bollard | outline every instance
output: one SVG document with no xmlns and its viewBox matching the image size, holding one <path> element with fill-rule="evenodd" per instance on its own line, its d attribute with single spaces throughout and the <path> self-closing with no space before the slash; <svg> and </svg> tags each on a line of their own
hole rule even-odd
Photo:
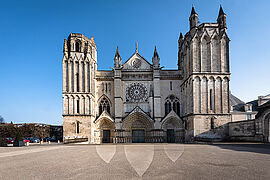
<svg viewBox="0 0 270 180">
<path fill-rule="evenodd" d="M 48 145 L 49 144 L 52 142 L 48 141 Z"/>
<path fill-rule="evenodd" d="M 60 140 L 58 140 L 58 145 L 60 142 Z"/>
<path fill-rule="evenodd" d="M 29 142 L 26 142 L 26 146 L 29 146 Z"/>
<path fill-rule="evenodd" d="M 40 141 L 40 144 L 43 144 L 43 141 Z"/>
</svg>

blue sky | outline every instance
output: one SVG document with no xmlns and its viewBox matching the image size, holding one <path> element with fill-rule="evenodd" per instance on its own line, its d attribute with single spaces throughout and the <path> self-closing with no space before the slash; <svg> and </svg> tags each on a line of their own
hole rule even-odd
<svg viewBox="0 0 270 180">
<path fill-rule="evenodd" d="M 127 60 L 135 50 L 135 43 L 138 42 L 139 53 L 151 62 L 155 44 L 161 59 L 161 65 L 169 69 L 176 69 L 177 59 L 177 42 L 180 32 L 186 33 L 189 28 L 189 17 L 192 5 L 194 4 L 200 22 L 216 22 L 220 3 L 227 15 L 228 34 L 231 40 L 230 47 L 231 79 L 230 87 L 233 94 L 246 102 L 255 99 L 260 95 L 270 94 L 270 80 L 269 76 L 270 58 L 270 33 L 269 13 L 270 1 L 266 0 L 255 1 L 237 0 L 226 0 L 222 1 L 206 0 L 201 1 L 175 0 L 160 1 L 156 0 L 102 0 L 96 1 L 82 0 L 13 1 L 1 1 L 0 12 L 0 29 L 1 37 L 0 50 L 1 54 L 0 63 L 0 113 L 8 123 L 12 121 L 16 123 L 25 122 L 36 122 L 56 124 L 62 124 L 62 80 L 61 65 L 63 41 L 72 32 L 82 33 L 90 38 L 93 34 L 98 50 L 98 69 L 110 69 L 113 65 L 113 58 L 118 44 L 123 61 Z"/>
</svg>

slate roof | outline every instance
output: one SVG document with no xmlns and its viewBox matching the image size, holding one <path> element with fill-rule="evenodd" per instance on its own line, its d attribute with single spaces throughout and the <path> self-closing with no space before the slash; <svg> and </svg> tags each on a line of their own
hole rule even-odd
<svg viewBox="0 0 270 180">
<path fill-rule="evenodd" d="M 244 108 L 245 102 L 244 102 L 235 96 L 230 92 L 229 96 L 230 104 L 232 107 L 233 105 L 233 110 L 235 111 L 239 111 L 243 112 L 244 110 Z"/>
</svg>

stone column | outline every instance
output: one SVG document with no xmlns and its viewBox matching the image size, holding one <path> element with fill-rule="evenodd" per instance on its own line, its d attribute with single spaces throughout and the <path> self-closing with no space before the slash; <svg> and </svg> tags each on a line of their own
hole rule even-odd
<svg viewBox="0 0 270 180">
<path fill-rule="evenodd" d="M 91 71 L 92 69 L 91 74 L 91 93 L 94 94 L 94 87 L 95 89 L 94 84 L 94 69 L 95 71 L 94 67 L 94 63 L 92 63 Z"/>
<path fill-rule="evenodd" d="M 83 76 L 83 61 L 79 61 L 79 85 L 80 89 L 79 87 L 80 92 L 83 92 L 83 81 L 84 83 Z"/>
<path fill-rule="evenodd" d="M 73 91 L 72 86 L 72 80 L 73 82 L 72 77 L 72 72 L 73 74 L 72 69 L 72 62 L 68 61 L 68 77 L 69 81 L 68 84 L 68 88 L 69 92 L 72 92 Z"/>
<path fill-rule="evenodd" d="M 74 81 L 73 82 L 74 92 L 79 92 L 77 91 L 78 87 L 77 89 L 77 84 L 78 78 L 77 80 L 78 76 L 77 75 L 78 71 L 77 73 L 78 69 L 78 61 L 74 61 L 73 66 L 74 71 L 73 69 L 74 72 L 73 77 Z"/>
<path fill-rule="evenodd" d="M 115 127 L 116 129 L 120 129 L 121 127 L 121 123 L 123 112 L 123 106 L 122 89 L 121 71 L 122 70 L 115 69 L 114 74 L 114 90 L 115 112 Z"/>
<path fill-rule="evenodd" d="M 215 103 L 216 101 L 215 106 L 215 112 L 219 114 L 220 113 L 222 113 L 222 104 L 221 106 L 222 102 L 222 94 L 221 87 L 222 87 L 221 83 L 222 83 L 220 78 L 218 77 L 215 82 Z"/>
<path fill-rule="evenodd" d="M 84 91 L 87 92 L 88 92 L 88 81 L 89 83 L 88 78 L 88 62 L 84 62 L 84 80 L 85 84 L 84 89 L 85 87 Z"/>
<path fill-rule="evenodd" d="M 210 62 L 210 67 L 208 68 L 210 68 L 208 72 L 213 72 L 213 69 L 212 64 L 213 66 L 212 57 L 212 43 L 211 42 L 207 43 L 209 45 L 207 45 L 209 49 L 208 53 L 207 57 L 208 55 L 209 61 L 207 62 Z"/>
<path fill-rule="evenodd" d="M 62 63 L 63 67 L 63 92 L 67 92 L 68 88 L 67 90 L 67 82 L 68 84 L 67 77 L 68 77 L 67 70 L 67 61 L 65 61 Z"/>
<path fill-rule="evenodd" d="M 71 95 L 69 98 L 69 114 L 74 114 L 74 97 Z"/>
<path fill-rule="evenodd" d="M 158 69 L 154 70 L 152 71 L 154 71 L 153 74 L 153 86 L 154 94 L 153 92 L 154 106 L 154 117 L 157 122 L 159 122 L 160 121 L 162 117 L 161 116 L 161 101 L 160 84 L 160 70 Z"/>
<path fill-rule="evenodd" d="M 92 73 L 91 75 L 92 71 L 92 64 L 91 66 L 90 61 L 88 65 L 89 67 L 89 73 L 88 77 L 89 89 L 89 93 L 93 92 L 92 91 Z"/>
</svg>

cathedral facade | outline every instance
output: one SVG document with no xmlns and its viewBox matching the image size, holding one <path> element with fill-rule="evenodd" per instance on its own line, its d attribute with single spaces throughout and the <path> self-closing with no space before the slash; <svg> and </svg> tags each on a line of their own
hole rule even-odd
<svg viewBox="0 0 270 180">
<path fill-rule="evenodd" d="M 109 142 L 113 143 L 148 142 L 178 142 L 191 141 L 197 138 L 214 138 L 221 139 L 226 138 L 228 131 L 227 123 L 231 121 L 229 101 L 229 83 L 230 79 L 229 56 L 229 39 L 227 35 L 226 16 L 221 7 L 216 23 L 203 23 L 198 26 L 198 16 L 193 6 L 190 17 L 190 30 L 183 36 L 181 32 L 178 42 L 178 68 L 174 70 L 163 69 L 160 65 L 160 59 L 156 47 L 155 48 L 151 62 L 144 58 L 138 51 L 137 45 L 135 52 L 124 62 L 121 57 L 118 47 L 114 58 L 114 70 L 106 71 L 97 70 L 97 48 L 93 37 L 89 39 L 81 34 L 73 33 L 64 41 L 63 74 L 63 132 L 64 142 L 85 141 L 92 143 L 104 143 Z"/>
</svg>

